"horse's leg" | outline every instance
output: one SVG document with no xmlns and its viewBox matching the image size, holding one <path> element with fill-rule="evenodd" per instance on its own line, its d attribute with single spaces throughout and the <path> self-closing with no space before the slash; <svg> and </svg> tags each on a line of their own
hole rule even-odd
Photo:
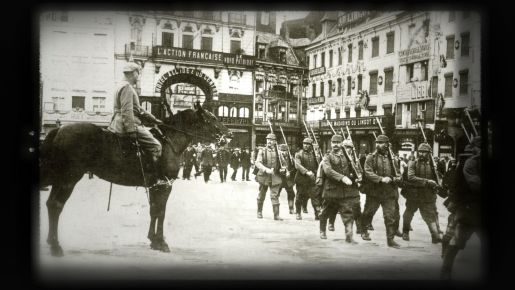
<svg viewBox="0 0 515 290">
<path fill-rule="evenodd" d="M 66 202 L 70 196 L 77 181 L 65 184 L 61 184 L 52 186 L 52 189 L 46 204 L 48 212 L 49 224 L 49 229 L 47 241 L 51 248 L 51 255 L 59 257 L 59 256 L 63 256 L 63 250 L 59 244 L 58 237 L 58 224 L 60 215 L 64 206 Z"/>
<path fill-rule="evenodd" d="M 163 227 L 166 208 L 166 204 L 172 187 L 170 186 L 159 186 L 159 187 L 151 189 L 150 194 L 150 207 L 151 223 L 149 231 L 149 236 L 153 236 L 153 239 L 151 239 L 151 248 L 157 250 L 165 252 L 170 252 L 168 245 L 164 239 L 163 232 Z M 155 223 L 157 220 L 157 230 L 155 227 Z M 153 235 L 150 235 L 152 231 Z"/>
</svg>

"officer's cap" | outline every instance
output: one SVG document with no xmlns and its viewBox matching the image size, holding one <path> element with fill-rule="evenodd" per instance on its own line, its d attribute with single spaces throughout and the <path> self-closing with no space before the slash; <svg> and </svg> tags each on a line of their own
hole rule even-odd
<svg viewBox="0 0 515 290">
<path fill-rule="evenodd" d="M 331 141 L 332 142 L 341 142 L 343 141 L 343 137 L 340 135 L 336 134 L 332 136 Z"/>
<path fill-rule="evenodd" d="M 266 139 L 269 139 L 276 140 L 276 135 L 273 133 L 269 133 L 266 137 Z"/>
<path fill-rule="evenodd" d="M 377 136 L 377 137 L 375 141 L 377 143 L 387 143 L 389 142 L 389 138 L 385 135 L 381 135 Z"/>
<path fill-rule="evenodd" d="M 139 72 L 141 71 L 141 67 L 137 64 L 133 62 L 129 62 L 124 66 L 123 71 L 124 72 L 132 72 L 136 70 Z"/>
</svg>

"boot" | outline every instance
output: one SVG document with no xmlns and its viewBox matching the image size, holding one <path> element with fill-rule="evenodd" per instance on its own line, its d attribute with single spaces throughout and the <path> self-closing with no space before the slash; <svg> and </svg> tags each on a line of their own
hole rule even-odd
<svg viewBox="0 0 515 290">
<path fill-rule="evenodd" d="M 315 218 L 315 220 L 319 220 L 320 219 L 319 214 L 320 216 L 320 212 L 319 211 L 315 209 L 315 214 L 314 212 Z"/>
<path fill-rule="evenodd" d="M 433 245 L 434 244 L 440 243 L 442 240 L 440 234 L 439 234 L 436 222 L 433 222 L 428 225 L 431 235 Z"/>
<path fill-rule="evenodd" d="M 292 200 L 288 200 L 289 212 L 289 214 L 294 214 L 294 201 Z"/>
<path fill-rule="evenodd" d="M 357 244 L 357 243 L 353 238 L 353 223 L 352 221 L 345 223 L 345 231 L 346 239 L 345 239 L 347 243 L 353 244 Z"/>
<path fill-rule="evenodd" d="M 323 218 L 321 218 L 320 221 L 320 238 L 323 239 L 327 239 L 326 232 L 327 219 Z"/>
<path fill-rule="evenodd" d="M 307 213 L 306 214 L 308 213 L 307 208 L 308 200 L 306 197 L 306 199 L 302 201 L 302 207 L 303 213 Z"/>
<path fill-rule="evenodd" d="M 302 218 L 301 213 L 296 213 L 296 220 L 302 220 Z"/>
<path fill-rule="evenodd" d="M 362 229 L 361 224 L 360 217 L 356 218 L 355 217 L 356 233 L 356 234 L 360 234 L 362 233 Z"/>
<path fill-rule="evenodd" d="M 409 233 L 411 226 L 407 221 L 408 220 L 404 220 L 403 227 L 402 239 L 406 241 L 408 241 L 410 240 Z"/>
<path fill-rule="evenodd" d="M 398 249 L 400 248 L 400 245 L 395 242 L 393 238 L 388 238 L 387 240 L 387 244 L 390 248 L 391 247 Z"/>
<path fill-rule="evenodd" d="M 331 231 L 335 231 L 335 229 L 334 225 L 337 214 L 331 214 L 329 218 L 329 225 L 328 230 Z"/>
<path fill-rule="evenodd" d="M 273 205 L 274 220 L 277 220 L 282 221 L 283 219 L 279 217 L 279 204 L 277 204 Z"/>
<path fill-rule="evenodd" d="M 459 250 L 456 246 L 449 245 L 446 251 L 443 262 L 440 275 L 441 279 L 446 280 L 447 280 L 451 279 L 452 275 L 452 271 L 454 260 Z"/>
<path fill-rule="evenodd" d="M 371 239 L 368 232 L 366 228 L 362 230 L 361 236 L 363 240 L 370 241 Z"/>
<path fill-rule="evenodd" d="M 389 225 L 391 226 L 387 226 L 387 243 L 388 247 L 399 248 L 400 248 L 400 245 L 395 242 L 394 239 L 396 231 L 395 226 L 396 225 Z"/>
<path fill-rule="evenodd" d="M 410 239 L 409 235 L 409 231 L 404 231 L 402 234 L 402 239 L 406 241 L 409 241 Z"/>
<path fill-rule="evenodd" d="M 448 248 L 450 240 L 451 239 L 446 236 L 445 235 L 442 239 L 442 251 L 441 255 L 442 259 L 444 258 Z"/>
<path fill-rule="evenodd" d="M 402 235 L 403 235 L 399 229 L 399 224 L 400 220 L 398 219 L 397 219 L 394 225 L 395 232 L 395 236 L 402 237 Z"/>
<path fill-rule="evenodd" d="M 374 231 L 374 229 L 372 225 L 373 224 L 369 224 L 367 227 L 367 230 Z"/>
<path fill-rule="evenodd" d="M 259 202 L 259 200 L 257 204 L 258 208 L 257 213 L 257 218 L 261 219 L 263 218 L 262 213 L 263 206 L 263 202 Z"/>
<path fill-rule="evenodd" d="M 335 231 L 334 222 L 333 223 L 329 222 L 328 230 L 331 231 Z"/>
</svg>

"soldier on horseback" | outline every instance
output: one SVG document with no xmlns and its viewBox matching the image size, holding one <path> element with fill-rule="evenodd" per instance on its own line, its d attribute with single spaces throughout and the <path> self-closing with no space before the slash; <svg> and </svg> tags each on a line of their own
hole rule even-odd
<svg viewBox="0 0 515 290">
<path fill-rule="evenodd" d="M 152 162 L 157 173 L 157 181 L 155 185 L 163 185 L 168 183 L 159 169 L 158 161 L 162 150 L 162 145 L 142 123 L 142 120 L 154 124 L 162 124 L 163 122 L 145 110 L 140 106 L 139 97 L 134 87 L 139 79 L 141 70 L 140 66 L 132 62 L 128 62 L 123 69 L 124 79 L 116 91 L 114 106 L 114 114 L 110 124 L 108 130 L 122 136 L 128 136 L 133 143 L 138 143 L 144 151 L 150 154 L 152 158 Z"/>
</svg>

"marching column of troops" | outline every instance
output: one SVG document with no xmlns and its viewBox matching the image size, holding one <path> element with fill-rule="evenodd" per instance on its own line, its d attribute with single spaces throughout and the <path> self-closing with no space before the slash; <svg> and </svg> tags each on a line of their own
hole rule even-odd
<svg viewBox="0 0 515 290">
<path fill-rule="evenodd" d="M 263 219 L 263 206 L 268 191 L 272 205 L 274 220 L 281 221 L 279 196 L 283 188 L 287 194 L 289 213 L 294 215 L 300 221 L 310 199 L 314 210 L 315 220 L 319 221 L 320 239 L 327 239 L 326 229 L 334 232 L 337 213 L 341 218 L 345 233 L 345 241 L 350 244 L 357 244 L 353 237 L 354 225 L 363 240 L 371 241 L 369 230 L 374 230 L 370 222 L 381 205 L 386 232 L 387 247 L 398 248 L 402 247 L 393 239 L 400 237 L 406 241 L 410 241 L 411 222 L 415 213 L 419 211 L 428 228 L 432 243 L 442 243 L 443 264 L 441 271 L 441 278 L 450 278 L 454 260 L 459 250 L 463 249 L 470 236 L 479 230 L 480 218 L 480 151 L 481 137 L 475 137 L 456 161 L 448 158 L 439 161 L 436 168 L 432 168 L 432 149 L 428 143 L 420 143 L 417 157 L 403 158 L 389 155 L 389 138 L 385 135 L 376 136 L 376 151 L 356 160 L 352 141 L 336 134 L 331 137 L 331 149 L 322 157 L 319 150 L 314 150 L 313 141 L 310 137 L 303 139 L 303 148 L 292 157 L 286 144 L 278 145 L 276 135 L 271 133 L 266 136 L 266 145 L 251 153 L 246 147 L 242 153 L 238 148 L 230 152 L 224 144 L 217 150 L 213 150 L 208 144 L 188 147 L 183 156 L 184 165 L 183 179 L 190 179 L 191 171 L 195 167 L 195 178 L 203 173 L 206 184 L 213 168 L 218 168 L 221 182 L 226 182 L 228 165 L 233 169 L 231 180 L 236 181 L 237 169 L 242 166 L 242 181 L 249 181 L 249 173 L 252 163 L 259 187 L 257 199 L 257 218 Z M 440 229 L 436 202 L 438 195 L 446 199 L 444 204 L 450 212 L 445 235 Z M 406 200 L 401 232 L 400 227 L 399 192 Z M 360 192 L 367 197 L 362 211 L 360 201 Z M 436 182 L 443 177 L 442 184 Z"/>
</svg>

